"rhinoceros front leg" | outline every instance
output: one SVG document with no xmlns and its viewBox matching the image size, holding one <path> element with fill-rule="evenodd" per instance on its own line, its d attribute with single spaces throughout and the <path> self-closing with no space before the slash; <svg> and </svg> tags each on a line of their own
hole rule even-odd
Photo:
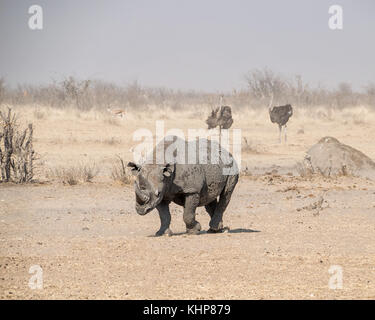
<svg viewBox="0 0 375 320">
<path fill-rule="evenodd" d="M 198 234 L 201 229 L 201 226 L 199 222 L 195 220 L 195 212 L 197 207 L 199 203 L 199 195 L 197 194 L 190 194 L 185 197 L 184 209 L 183 218 L 186 225 L 186 229 L 188 234 Z"/>
<path fill-rule="evenodd" d="M 170 227 L 171 217 L 169 209 L 169 203 L 164 201 L 163 201 L 156 207 L 157 209 L 159 214 L 161 225 L 160 229 L 156 232 L 155 236 L 161 236 L 165 234 L 171 237 L 172 233 L 172 232 L 169 227 Z"/>
</svg>

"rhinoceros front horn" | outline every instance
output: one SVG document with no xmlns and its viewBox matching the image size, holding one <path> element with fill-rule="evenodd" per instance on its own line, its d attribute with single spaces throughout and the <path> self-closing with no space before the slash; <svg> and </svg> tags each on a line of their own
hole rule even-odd
<svg viewBox="0 0 375 320">
<path fill-rule="evenodd" d="M 146 203 L 150 200 L 150 196 L 144 191 L 140 190 L 136 182 L 135 184 L 135 190 L 136 194 L 140 200 L 144 203 Z"/>
</svg>

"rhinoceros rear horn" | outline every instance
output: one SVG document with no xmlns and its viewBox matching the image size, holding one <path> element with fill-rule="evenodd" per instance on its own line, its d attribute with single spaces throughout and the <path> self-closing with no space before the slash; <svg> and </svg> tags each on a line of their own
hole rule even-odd
<svg viewBox="0 0 375 320">
<path fill-rule="evenodd" d="M 129 162 L 127 165 L 127 167 L 130 167 L 133 174 L 138 174 L 138 173 L 140 170 L 140 166 L 139 166 L 132 162 Z"/>
<path fill-rule="evenodd" d="M 168 163 L 163 169 L 163 175 L 167 177 L 171 176 L 171 175 L 174 171 L 174 164 L 172 164 Z"/>
</svg>

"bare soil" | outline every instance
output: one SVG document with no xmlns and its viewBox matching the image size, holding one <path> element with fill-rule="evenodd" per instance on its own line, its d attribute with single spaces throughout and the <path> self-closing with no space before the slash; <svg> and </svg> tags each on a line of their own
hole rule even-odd
<svg viewBox="0 0 375 320">
<path fill-rule="evenodd" d="M 341 178 L 332 187 L 330 182 L 284 177 L 261 176 L 256 178 L 242 177 L 225 217 L 225 225 L 230 226 L 230 232 L 222 234 L 207 234 L 204 230 L 197 236 L 186 236 L 180 207 L 172 206 L 172 229 L 175 235 L 171 237 L 153 237 L 159 223 L 157 212 L 152 212 L 143 218 L 134 212 L 134 200 L 131 188 L 93 184 L 65 187 L 50 185 L 1 187 L 1 217 L 0 298 L 5 299 L 58 299 L 62 298 L 121 299 L 305 299 L 352 298 L 375 299 L 375 254 L 374 250 L 375 218 L 375 187 L 373 182 Z M 333 264 L 343 267 L 343 290 L 333 290 L 328 288 L 329 269 Z M 43 270 L 43 290 L 32 290 L 27 286 L 31 276 L 28 272 L 31 265 L 40 265 Z M 315 195 L 325 195 L 321 210 L 300 209 L 317 200 Z M 200 208 L 197 217 L 206 231 L 208 227 L 208 215 Z"/>
<path fill-rule="evenodd" d="M 131 134 L 138 127 L 153 127 L 155 122 L 140 117 L 131 122 L 112 125 L 100 120 L 100 114 L 87 119 L 74 118 L 64 121 L 69 115 L 57 115 L 46 109 L 45 119 L 35 119 L 36 149 L 42 154 L 41 183 L 26 185 L 0 184 L 0 299 L 375 299 L 375 182 L 364 178 L 341 177 L 328 179 L 323 177 L 300 177 L 290 169 L 296 161 L 303 159 L 304 152 L 321 137 L 331 135 L 375 158 L 373 117 L 361 124 L 317 120 L 296 114 L 291 120 L 288 145 L 277 145 L 278 129 L 262 118 L 235 119 L 235 123 L 252 142 L 255 149 L 243 153 L 243 167 L 247 165 L 252 175 L 242 175 L 224 217 L 224 225 L 230 227 L 230 231 L 222 234 L 207 234 L 208 214 L 200 207 L 197 218 L 204 230 L 197 236 L 186 235 L 180 206 L 171 205 L 173 237 L 153 237 L 160 225 L 156 210 L 143 217 L 136 215 L 134 207 L 134 193 L 131 185 L 122 186 L 108 180 L 109 165 L 116 154 L 124 150 L 125 156 L 132 145 Z M 53 166 L 75 163 L 88 158 L 95 160 L 102 170 L 92 183 L 83 183 L 71 186 L 43 179 L 43 172 Z M 43 289 L 30 289 L 28 285 L 30 277 L 29 268 L 37 264 L 43 269 Z M 343 271 L 343 288 L 335 290 L 329 288 L 330 266 L 341 266 Z M 202 119 L 186 117 L 180 121 L 185 127 L 198 126 Z M 120 145 L 102 142 L 113 136 L 120 139 Z M 179 123 L 167 120 L 169 127 L 180 127 Z M 303 123 L 305 135 L 297 133 Z"/>
</svg>

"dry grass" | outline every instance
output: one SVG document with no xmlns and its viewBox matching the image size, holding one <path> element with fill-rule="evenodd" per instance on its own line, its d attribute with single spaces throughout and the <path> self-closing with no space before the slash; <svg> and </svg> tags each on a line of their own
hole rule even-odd
<svg viewBox="0 0 375 320">
<path fill-rule="evenodd" d="M 134 160 L 131 149 L 141 142 L 133 140 L 133 133 L 140 129 L 149 130 L 154 136 L 156 131 L 156 120 L 164 120 L 164 135 L 172 133 L 168 130 L 175 128 L 180 129 L 188 138 L 188 129 L 206 128 L 205 120 L 211 111 L 210 104 L 203 103 L 180 111 L 168 108 L 162 109 L 156 105 L 151 105 L 149 110 L 127 112 L 125 118 L 120 120 L 98 110 L 80 111 L 72 107 L 63 109 L 52 108 L 34 105 L 24 106 L 15 106 L 14 110 L 20 115 L 20 125 L 25 126 L 32 118 L 34 125 L 35 150 L 43 157 L 44 167 L 35 178 L 42 181 L 47 168 L 61 168 L 55 176 L 64 176 L 63 181 L 78 182 L 83 178 L 73 179 L 78 175 L 73 168 L 79 163 L 95 162 L 101 169 L 101 175 L 94 180 L 112 180 L 113 154 L 121 153 L 124 159 Z M 234 123 L 232 127 L 242 131 L 242 163 L 248 165 L 248 170 L 255 174 L 259 171 L 252 169 L 278 165 L 291 167 L 303 159 L 305 152 L 323 136 L 332 136 L 364 152 L 370 157 L 375 158 L 375 146 L 370 142 L 375 133 L 375 110 L 365 106 L 359 106 L 340 110 L 332 109 L 323 117 L 324 106 L 313 108 L 302 108 L 296 105 L 293 116 L 288 123 L 288 143 L 278 144 L 278 127 L 270 122 L 267 108 L 261 109 L 244 109 L 232 108 Z M 115 180 L 122 181 L 120 169 Z M 124 182 L 128 182 L 125 174 Z M 300 134 L 302 127 L 304 134 Z M 232 131 L 229 136 L 232 140 Z"/>
<path fill-rule="evenodd" d="M 308 167 L 306 167 L 302 161 L 298 161 L 295 166 L 297 172 L 300 176 L 304 178 L 308 178 L 312 176 L 313 173 L 312 172 Z"/>
<path fill-rule="evenodd" d="M 71 185 L 77 185 L 78 183 L 91 182 L 97 176 L 100 171 L 95 163 L 87 164 L 80 164 L 75 166 L 65 167 L 59 167 L 51 169 L 47 173 L 47 178 L 58 181 L 61 183 Z"/>
<path fill-rule="evenodd" d="M 102 143 L 113 146 L 113 145 L 117 145 L 121 144 L 121 140 L 120 138 L 112 137 L 110 138 L 104 139 L 102 142 Z"/>
<path fill-rule="evenodd" d="M 112 126 L 120 126 L 120 120 L 113 117 L 107 117 L 104 119 L 104 123 L 109 125 Z"/>
<path fill-rule="evenodd" d="M 242 140 L 242 144 L 241 148 L 242 152 L 247 153 L 256 154 L 260 153 L 260 151 L 253 141 L 250 140 L 245 137 L 243 137 Z"/>
<path fill-rule="evenodd" d="M 125 162 L 119 155 L 117 158 L 117 162 L 113 165 L 111 173 L 111 177 L 115 182 L 119 182 L 125 185 L 129 185 L 132 181 L 132 177 L 131 173 L 128 172 L 126 168 Z"/>
<path fill-rule="evenodd" d="M 39 109 L 35 109 L 33 113 L 35 119 L 40 120 L 45 119 L 46 115 L 47 114 L 43 111 L 42 111 L 38 108 Z"/>
</svg>

